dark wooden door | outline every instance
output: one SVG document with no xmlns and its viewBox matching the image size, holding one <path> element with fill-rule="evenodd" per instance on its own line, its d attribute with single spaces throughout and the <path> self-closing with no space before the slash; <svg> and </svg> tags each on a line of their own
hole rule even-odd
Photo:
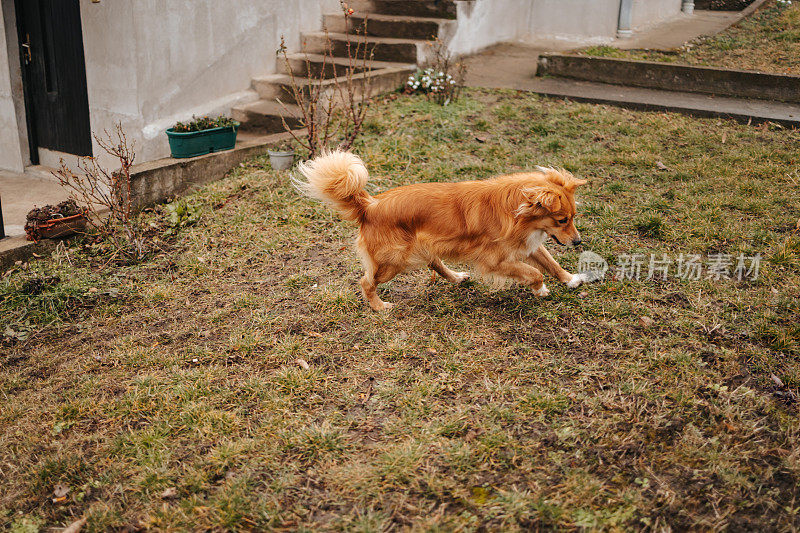
<svg viewBox="0 0 800 533">
<path fill-rule="evenodd" d="M 38 147 L 84 156 L 92 155 L 92 151 L 86 76 L 79 0 L 16 0 L 17 19 L 31 150 L 31 159 L 34 164 L 38 162 Z"/>
</svg>

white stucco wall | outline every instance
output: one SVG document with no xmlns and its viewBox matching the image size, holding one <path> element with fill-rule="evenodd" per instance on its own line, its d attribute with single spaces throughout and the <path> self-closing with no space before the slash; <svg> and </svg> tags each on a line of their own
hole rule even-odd
<svg viewBox="0 0 800 533">
<path fill-rule="evenodd" d="M 497 43 L 507 41 L 534 43 L 545 41 L 567 41 L 580 45 L 611 43 L 616 39 L 618 24 L 620 0 L 475 0 L 459 2 L 458 28 L 449 44 L 450 50 L 457 54 L 469 54 Z M 680 14 L 681 0 L 633 0 L 632 25 L 634 30 L 645 28 Z"/>
<path fill-rule="evenodd" d="M 101 1 L 81 0 L 81 8 L 91 123 L 93 131 L 103 131 L 119 121 L 136 143 L 138 161 L 152 160 L 170 155 L 164 130 L 178 120 L 185 120 L 195 114 L 215 114 L 227 111 L 238 102 L 257 98 L 250 88 L 252 78 L 276 72 L 276 51 L 283 33 L 290 49 L 298 49 L 301 32 L 321 29 L 322 13 L 336 10 L 337 0 L 153 0 Z M 102 156 L 96 145 L 95 155 Z"/>
<path fill-rule="evenodd" d="M 681 13 L 682 0 L 635 0 L 632 7 L 632 28 L 634 31 L 643 29 L 656 24 L 670 18 L 677 16 Z"/>
<path fill-rule="evenodd" d="M 522 40 L 533 41 L 545 38 L 549 39 L 566 40 L 589 44 L 608 42 L 614 39 L 616 34 L 619 10 L 619 0 L 533 0 L 532 24 L 530 33 L 524 36 Z"/>
<path fill-rule="evenodd" d="M 0 168 L 17 171 L 23 171 L 23 160 L 22 147 L 20 142 L 19 127 L 14 101 L 14 90 L 10 65 L 15 58 L 17 49 L 9 50 L 7 37 L 14 40 L 15 36 L 7 35 L 6 22 L 2 9 L 0 9 Z"/>
<path fill-rule="evenodd" d="M 531 5 L 534 0 L 523 1 L 517 0 L 477 0 L 457 2 L 457 29 L 448 44 L 449 50 L 458 55 L 466 55 L 500 42 L 515 41 L 527 33 L 531 23 L 530 19 L 532 10 Z"/>
</svg>

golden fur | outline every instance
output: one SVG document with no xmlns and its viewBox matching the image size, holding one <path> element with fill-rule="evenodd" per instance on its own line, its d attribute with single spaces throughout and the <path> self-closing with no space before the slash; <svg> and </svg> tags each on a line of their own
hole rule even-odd
<svg viewBox="0 0 800 533">
<path fill-rule="evenodd" d="M 580 236 L 574 225 L 575 207 L 574 192 L 576 187 L 585 183 L 563 170 L 539 167 L 536 171 L 500 176 L 486 180 L 455 183 L 427 183 L 402 186 L 371 197 L 364 188 L 368 179 L 368 172 L 360 157 L 348 152 L 333 151 L 301 164 L 297 167 L 306 180 L 294 180 L 295 186 L 305 194 L 328 203 L 346 219 L 356 222 L 360 228 L 356 244 L 366 272 L 360 283 L 364 297 L 374 310 L 387 309 L 391 304 L 381 301 L 377 294 L 377 286 L 410 269 L 427 266 L 449 281 L 459 283 L 469 278 L 467 273 L 453 272 L 442 263 L 442 259 L 468 262 L 485 274 L 511 279 L 529 287 L 540 297 L 550 293 L 543 283 L 542 269 L 573 288 L 585 281 L 581 275 L 573 275 L 561 268 L 542 244 L 548 236 L 564 244 L 580 244 Z"/>
</svg>

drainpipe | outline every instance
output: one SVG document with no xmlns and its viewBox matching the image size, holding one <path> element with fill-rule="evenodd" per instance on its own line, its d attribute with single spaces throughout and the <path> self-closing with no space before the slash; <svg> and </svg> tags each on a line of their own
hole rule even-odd
<svg viewBox="0 0 800 533">
<path fill-rule="evenodd" d="M 682 11 L 687 14 L 689 15 L 693 14 L 694 10 L 694 0 L 683 0 L 682 5 Z"/>
<path fill-rule="evenodd" d="M 617 37 L 620 39 L 626 39 L 632 37 L 631 21 L 632 23 L 632 4 L 633 0 L 620 0 L 620 2 Z"/>
</svg>

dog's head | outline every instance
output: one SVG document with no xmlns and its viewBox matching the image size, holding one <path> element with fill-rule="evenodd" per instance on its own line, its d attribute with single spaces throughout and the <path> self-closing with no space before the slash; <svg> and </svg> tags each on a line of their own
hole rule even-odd
<svg viewBox="0 0 800 533">
<path fill-rule="evenodd" d="M 538 183 L 524 188 L 522 192 L 526 199 L 518 206 L 517 215 L 531 219 L 534 227 L 545 232 L 558 243 L 563 245 L 570 244 L 575 246 L 581 244 L 581 237 L 574 224 L 576 209 L 574 194 L 577 187 L 588 182 L 576 178 L 570 173 L 562 169 L 546 168 L 538 167 L 539 172 L 544 176 Z"/>
</svg>

